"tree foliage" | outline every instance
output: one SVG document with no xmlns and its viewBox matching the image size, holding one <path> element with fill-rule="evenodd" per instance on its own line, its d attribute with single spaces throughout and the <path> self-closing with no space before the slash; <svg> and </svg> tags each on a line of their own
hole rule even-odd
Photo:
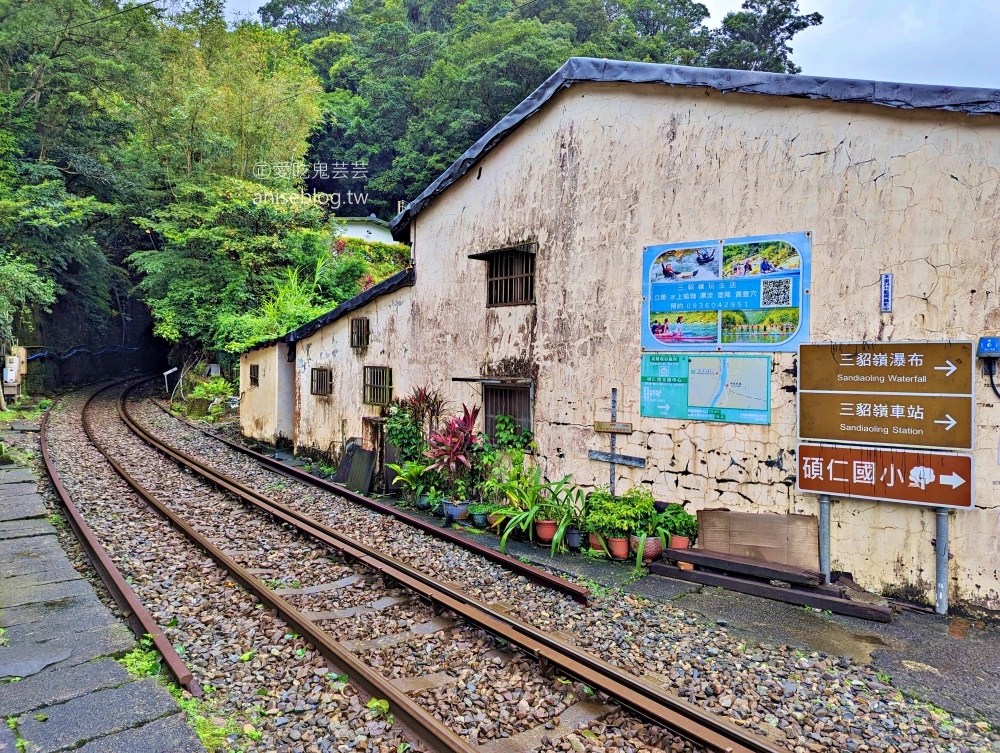
<svg viewBox="0 0 1000 753">
<path fill-rule="evenodd" d="M 408 264 L 406 247 L 338 238 L 334 212 L 394 214 L 399 199 L 411 199 L 489 128 L 573 55 L 695 65 L 729 65 L 753 70 L 794 71 L 789 43 L 796 33 L 821 21 L 818 14 L 800 14 L 795 0 L 750 0 L 711 30 L 705 5 L 688 0 L 269 0 L 259 11 L 263 23 L 225 24 L 222 0 L 186 0 L 181 11 L 124 0 L 0 0 L 0 348 L 48 307 L 69 302 L 98 337 L 133 294 L 149 304 L 158 336 L 183 348 L 237 350 L 285 332 Z M 367 187 L 354 175 L 312 175 L 306 183 L 293 164 L 366 164 Z M 357 200 L 324 207 L 305 200 L 308 188 L 342 196 L 353 190 Z"/>
</svg>

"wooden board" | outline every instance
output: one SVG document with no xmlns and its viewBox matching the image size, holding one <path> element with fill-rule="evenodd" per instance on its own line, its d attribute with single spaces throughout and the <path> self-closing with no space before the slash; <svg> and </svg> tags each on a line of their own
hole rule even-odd
<svg viewBox="0 0 1000 753">
<path fill-rule="evenodd" d="M 832 612 L 838 614 L 884 623 L 890 622 L 893 610 L 887 607 L 852 601 L 818 593 L 814 589 L 790 588 L 777 587 L 757 581 L 701 571 L 684 571 L 662 562 L 654 562 L 649 565 L 652 574 L 712 586 L 721 587 L 728 590 Z"/>
<path fill-rule="evenodd" d="M 712 551 L 704 549 L 680 549 L 666 548 L 663 554 L 664 559 L 690 563 L 700 566 L 770 581 L 774 580 L 814 587 L 823 584 L 825 579 L 822 573 L 808 570 L 789 565 L 768 562 L 735 554 Z"/>
<path fill-rule="evenodd" d="M 712 551 L 737 555 L 767 562 L 789 565 L 812 571 L 819 571 L 818 520 L 817 516 L 787 514 L 734 512 L 724 509 L 706 509 L 697 512 L 699 528 L 698 543 L 700 547 Z"/>
</svg>

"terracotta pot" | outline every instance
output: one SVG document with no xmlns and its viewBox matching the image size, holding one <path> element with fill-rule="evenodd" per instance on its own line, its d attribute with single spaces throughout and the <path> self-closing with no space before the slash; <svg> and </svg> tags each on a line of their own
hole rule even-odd
<svg viewBox="0 0 1000 753">
<path fill-rule="evenodd" d="M 690 545 L 690 537 L 674 535 L 670 539 L 670 548 L 687 549 Z M 693 571 L 695 566 L 691 563 L 681 562 L 677 561 L 677 566 L 679 570 Z"/>
<path fill-rule="evenodd" d="M 608 537 L 607 542 L 608 549 L 612 559 L 620 560 L 624 560 L 628 558 L 629 548 L 629 540 L 626 538 Z"/>
<path fill-rule="evenodd" d="M 657 536 L 647 537 L 644 543 L 643 548 L 642 561 L 648 563 L 660 557 L 663 549 L 661 539 Z M 630 539 L 630 551 L 634 554 L 638 551 L 640 538 L 633 535 Z"/>
<path fill-rule="evenodd" d="M 588 541 L 590 549 L 604 552 L 604 540 L 600 533 L 590 532 L 588 534 Z"/>
<path fill-rule="evenodd" d="M 551 543 L 558 527 L 558 522 L 554 520 L 534 520 L 536 538 L 540 543 L 547 544 Z"/>
<path fill-rule="evenodd" d="M 496 527 L 504 518 L 504 516 L 494 513 L 492 513 L 487 516 L 487 521 L 490 527 Z"/>
</svg>

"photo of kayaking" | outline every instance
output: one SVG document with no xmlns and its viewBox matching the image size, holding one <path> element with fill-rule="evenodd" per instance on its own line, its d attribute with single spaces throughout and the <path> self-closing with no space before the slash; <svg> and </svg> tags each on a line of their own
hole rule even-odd
<svg viewBox="0 0 1000 753">
<path fill-rule="evenodd" d="M 721 257 L 718 243 L 710 245 L 667 250 L 657 256 L 650 268 L 650 283 L 665 282 L 715 280 L 719 279 L 719 268 Z"/>
<path fill-rule="evenodd" d="M 777 240 L 731 244 L 723 245 L 722 276 L 726 279 L 754 276 L 798 274 L 801 268 L 801 257 L 795 247 L 785 241 Z"/>
<path fill-rule="evenodd" d="M 718 342 L 718 311 L 674 311 L 670 312 L 651 313 L 649 319 L 649 329 L 656 341 L 666 344 L 710 344 Z"/>
</svg>

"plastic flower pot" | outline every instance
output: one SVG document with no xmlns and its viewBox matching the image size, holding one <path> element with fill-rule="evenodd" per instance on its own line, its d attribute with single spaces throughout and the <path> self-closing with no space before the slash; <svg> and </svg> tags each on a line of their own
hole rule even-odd
<svg viewBox="0 0 1000 753">
<path fill-rule="evenodd" d="M 684 536 L 672 535 L 670 539 L 670 547 L 677 549 L 687 549 L 690 545 L 690 538 Z M 693 571 L 695 566 L 691 563 L 677 561 L 677 568 L 681 570 Z"/>
<path fill-rule="evenodd" d="M 580 530 L 576 529 L 568 529 L 565 533 L 564 542 L 569 549 L 574 550 L 578 550 L 581 548 L 582 540 L 582 534 Z"/>
<path fill-rule="evenodd" d="M 444 504 L 444 515 L 457 521 L 467 519 L 469 502 L 467 501 L 446 501 Z"/>
<path fill-rule="evenodd" d="M 623 560 L 628 559 L 629 553 L 629 542 L 628 538 L 609 537 L 607 541 L 608 550 L 611 558 L 617 560 Z"/>
<path fill-rule="evenodd" d="M 470 513 L 473 525 L 474 525 L 478 528 L 486 528 L 489 524 L 489 516 L 487 513 L 479 512 Z"/>
<path fill-rule="evenodd" d="M 558 527 L 558 522 L 554 520 L 535 520 L 535 534 L 536 538 L 540 543 L 547 544 L 551 543 Z"/>
<path fill-rule="evenodd" d="M 661 539 L 657 536 L 651 536 L 646 538 L 643 546 L 642 561 L 648 563 L 660 557 L 663 549 Z M 636 536 L 630 536 L 630 551 L 634 555 L 638 550 L 640 539 Z"/>
</svg>

